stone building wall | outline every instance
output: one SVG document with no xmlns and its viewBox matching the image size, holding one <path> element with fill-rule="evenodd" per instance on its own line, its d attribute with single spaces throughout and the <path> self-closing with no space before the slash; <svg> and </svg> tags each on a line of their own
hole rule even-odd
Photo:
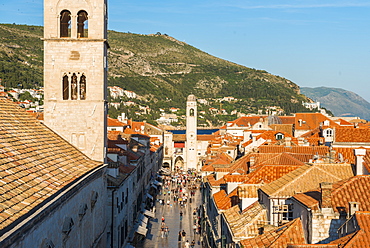
<svg viewBox="0 0 370 248">
<path fill-rule="evenodd" d="M 107 59 L 106 0 L 75 1 L 69 0 L 46 0 L 44 7 L 44 81 L 45 89 L 44 120 L 46 125 L 80 150 L 93 160 L 104 161 L 106 140 L 106 114 L 107 108 L 106 104 L 107 86 Z M 77 13 L 82 10 L 88 13 L 88 37 L 79 38 L 77 34 Z M 70 37 L 60 37 L 60 13 L 65 10 L 71 11 L 71 22 Z M 74 74 L 78 78 L 77 98 L 73 100 L 72 88 L 72 78 Z M 69 81 L 69 90 L 68 99 L 64 99 L 63 92 L 64 86 L 62 81 L 65 76 Z M 82 75 L 86 80 L 86 87 L 81 86 Z M 85 96 L 80 95 L 80 89 L 85 89 Z"/>
<path fill-rule="evenodd" d="M 337 231 L 344 222 L 343 220 L 339 218 L 339 214 L 334 212 L 333 211 L 332 209 L 328 209 L 328 211 L 324 211 L 327 209 L 323 209 L 323 210 L 315 212 L 312 213 L 312 239 L 311 243 L 313 244 L 318 243 L 328 243 L 336 239 L 338 239 L 338 235 Z"/>
</svg>

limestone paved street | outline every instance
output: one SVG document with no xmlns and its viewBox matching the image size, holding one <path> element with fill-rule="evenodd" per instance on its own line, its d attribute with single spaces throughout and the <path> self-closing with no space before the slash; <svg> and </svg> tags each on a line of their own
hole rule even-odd
<svg viewBox="0 0 370 248">
<path fill-rule="evenodd" d="M 188 201 L 186 207 L 180 207 L 179 203 L 174 203 L 172 194 L 169 196 L 158 195 L 156 199 L 164 199 L 165 201 L 170 200 L 170 205 L 162 205 L 158 202 L 156 202 L 156 212 L 155 219 L 151 218 L 148 224 L 148 231 L 145 239 L 136 245 L 137 248 L 153 248 L 170 247 L 168 248 L 184 247 L 186 239 L 190 244 L 194 238 L 195 242 L 195 247 L 201 247 L 200 236 L 199 234 L 194 234 L 193 229 L 193 212 L 201 203 L 201 196 L 200 191 L 198 188 L 192 198 L 192 203 Z M 161 219 L 164 215 L 165 223 L 169 229 L 168 237 L 161 238 Z M 178 239 L 179 231 L 183 230 L 186 232 L 186 237 L 185 241 L 179 242 Z M 183 211 L 183 218 L 180 222 L 180 211 Z M 188 191 L 188 192 L 190 196 L 190 191 Z"/>
</svg>

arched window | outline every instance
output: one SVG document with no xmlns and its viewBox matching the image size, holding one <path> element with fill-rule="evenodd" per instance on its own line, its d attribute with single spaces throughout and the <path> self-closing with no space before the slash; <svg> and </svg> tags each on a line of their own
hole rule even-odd
<svg viewBox="0 0 370 248">
<path fill-rule="evenodd" d="M 62 82 L 63 86 L 62 84 L 63 90 L 63 100 L 68 100 L 69 98 L 69 84 L 68 77 L 69 76 L 65 75 L 63 77 L 63 84 Z"/>
<path fill-rule="evenodd" d="M 190 110 L 190 116 L 194 116 L 194 109 L 192 107 Z"/>
<path fill-rule="evenodd" d="M 88 15 L 86 11 L 81 10 L 81 11 L 78 12 L 77 23 L 77 38 L 87 38 L 88 36 Z"/>
<path fill-rule="evenodd" d="M 86 98 L 86 76 L 84 75 L 83 74 L 80 78 L 80 100 L 85 100 Z"/>
<path fill-rule="evenodd" d="M 71 12 L 67 10 L 63 10 L 60 14 L 60 37 L 71 37 Z"/>
<path fill-rule="evenodd" d="M 71 99 L 73 100 L 77 100 L 77 77 L 75 73 L 74 72 L 72 76 L 71 89 Z"/>
</svg>

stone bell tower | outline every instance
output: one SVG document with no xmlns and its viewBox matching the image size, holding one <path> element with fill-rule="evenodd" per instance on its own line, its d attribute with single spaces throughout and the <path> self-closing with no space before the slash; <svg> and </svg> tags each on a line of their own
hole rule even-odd
<svg viewBox="0 0 370 248">
<path fill-rule="evenodd" d="M 105 162 L 106 134 L 106 120 L 107 108 L 106 104 L 107 78 L 107 0 L 44 0 L 44 91 L 45 95 L 44 102 L 44 121 L 47 126 L 75 146 L 93 160 Z"/>
<path fill-rule="evenodd" d="M 186 106 L 186 168 L 189 169 L 197 169 L 197 165 L 198 161 L 197 156 L 197 108 L 196 97 L 193 95 L 189 95 L 187 99 Z"/>
</svg>

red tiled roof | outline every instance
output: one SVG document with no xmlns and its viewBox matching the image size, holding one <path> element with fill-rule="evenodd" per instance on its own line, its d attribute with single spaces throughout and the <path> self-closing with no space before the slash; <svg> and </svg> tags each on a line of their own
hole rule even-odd
<svg viewBox="0 0 370 248">
<path fill-rule="evenodd" d="M 259 150 L 260 153 L 279 153 L 286 152 L 290 153 L 307 154 L 318 155 L 322 156 L 326 155 L 329 151 L 329 147 L 325 146 L 293 146 L 289 147 L 276 145 L 271 145 L 267 146 L 260 146 L 258 150 Z"/>
<path fill-rule="evenodd" d="M 367 176 L 355 176 L 348 179 L 342 180 L 335 183 L 333 185 L 331 196 L 331 201 L 333 209 L 336 213 L 340 209 L 344 209 L 348 213 L 349 209 L 348 208 L 349 202 L 359 202 L 359 209 L 362 211 L 366 211 L 370 210 L 370 190 L 370 176 L 366 175 Z M 292 197 L 299 201 L 306 206 L 317 210 L 319 206 L 319 202 L 321 198 L 321 194 L 320 190 L 313 190 L 308 192 L 297 194 Z"/>
<path fill-rule="evenodd" d="M 314 129 L 318 127 L 325 121 L 329 121 L 330 125 L 335 127 L 340 126 L 328 118 L 320 113 L 296 113 L 295 118 L 295 129 L 298 130 L 310 130 Z M 302 120 L 302 122 L 299 121 Z"/>
<path fill-rule="evenodd" d="M 332 198 L 332 205 L 335 206 L 334 212 L 335 210 L 336 212 L 338 207 L 345 207 L 348 214 L 348 202 L 356 202 L 360 203 L 359 209 L 363 211 L 370 211 L 370 175 L 365 176 L 355 176 L 349 179 L 338 182 L 333 185 Z"/>
<path fill-rule="evenodd" d="M 253 184 L 270 183 L 276 180 L 290 172 L 300 167 L 301 166 L 283 165 L 266 165 L 262 166 L 258 169 L 248 174 L 248 180 L 245 180 L 244 183 Z"/>
<path fill-rule="evenodd" d="M 355 158 L 354 149 L 353 147 L 351 148 L 337 147 L 333 147 L 333 148 L 337 153 L 337 158 L 339 155 L 339 153 L 342 154 L 344 161 L 347 161 L 348 163 L 355 164 Z"/>
<path fill-rule="evenodd" d="M 107 126 L 110 127 L 122 127 L 127 125 L 121 122 L 116 119 L 115 119 L 108 117 L 107 118 Z"/>
<path fill-rule="evenodd" d="M 279 197 L 290 197 L 296 194 L 294 192 L 306 192 L 306 191 L 318 188 L 321 182 L 330 182 L 334 183 L 340 180 L 343 180 L 351 177 L 353 174 L 352 168 L 350 164 L 331 164 L 315 163 L 311 165 L 309 164 L 302 166 L 295 170 L 268 184 L 261 187 L 261 190 L 270 196 Z"/>
<path fill-rule="evenodd" d="M 336 128 L 335 131 L 335 142 L 352 142 L 350 143 L 357 142 L 366 143 L 370 142 L 370 128 Z"/>
<path fill-rule="evenodd" d="M 359 230 L 353 233 L 331 242 L 330 244 L 338 244 L 340 248 L 369 248 L 370 246 L 370 212 L 368 211 L 357 211 L 353 217 L 351 218 L 355 218 L 358 225 Z"/>
<path fill-rule="evenodd" d="M 265 247 L 274 248 L 280 248 L 287 247 L 288 244 L 306 244 L 305 240 L 302 225 L 300 218 L 297 218 L 284 225 L 267 232 L 254 238 L 243 240 L 240 242 L 243 248 L 267 248 Z"/>
<path fill-rule="evenodd" d="M 263 122 L 263 118 L 268 117 L 266 116 L 249 116 L 247 117 L 241 117 L 233 121 L 228 122 L 228 125 L 226 126 L 230 126 L 231 123 L 231 126 L 246 127 L 251 126 L 262 120 Z"/>
<path fill-rule="evenodd" d="M 214 194 L 213 195 L 214 200 L 217 207 L 219 209 L 225 210 L 230 208 L 231 206 L 231 200 L 228 196 L 227 198 L 227 194 L 224 190 L 220 190 L 220 191 Z"/>
<path fill-rule="evenodd" d="M 232 207 L 223 212 L 225 218 L 229 225 L 234 237 L 240 238 L 251 237 L 258 235 L 259 230 L 258 228 L 262 226 L 266 223 L 267 219 L 266 209 L 257 201 L 248 206 L 244 211 L 241 212 L 238 205 Z"/>
</svg>

